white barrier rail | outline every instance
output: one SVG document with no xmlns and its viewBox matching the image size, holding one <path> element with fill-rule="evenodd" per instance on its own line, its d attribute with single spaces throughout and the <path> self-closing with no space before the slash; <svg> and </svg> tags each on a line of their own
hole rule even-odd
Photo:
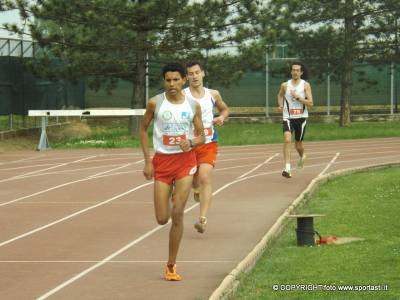
<svg viewBox="0 0 400 300">
<path fill-rule="evenodd" d="M 38 151 L 50 149 L 50 148 L 46 131 L 47 117 L 97 117 L 101 116 L 106 117 L 119 116 L 117 117 L 130 116 L 141 116 L 145 114 L 145 109 L 90 109 L 86 110 L 28 110 L 28 116 L 33 117 L 42 117 L 41 128 L 41 134 L 37 149 Z"/>
</svg>

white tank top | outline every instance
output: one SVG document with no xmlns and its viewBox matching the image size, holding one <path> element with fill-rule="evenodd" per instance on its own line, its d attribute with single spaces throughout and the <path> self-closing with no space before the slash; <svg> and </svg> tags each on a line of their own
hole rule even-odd
<svg viewBox="0 0 400 300">
<path fill-rule="evenodd" d="M 195 101 L 200 104 L 201 109 L 202 113 L 202 119 L 204 128 L 205 136 L 205 144 L 216 141 L 217 137 L 213 124 L 214 115 L 213 110 L 215 105 L 215 101 L 211 94 L 210 90 L 208 88 L 204 88 L 204 96 L 201 98 L 197 98 L 193 96 L 191 92 L 189 87 L 184 89 L 184 93 L 189 97 Z"/>
<path fill-rule="evenodd" d="M 190 138 L 191 134 L 193 131 L 193 120 L 195 112 L 195 102 L 187 97 L 186 96 L 183 102 L 179 104 L 171 103 L 166 97 L 165 93 L 156 96 L 157 101 L 154 115 L 153 136 L 153 145 L 156 152 L 167 154 L 181 153 L 182 151 L 179 145 L 181 140 Z"/>
<path fill-rule="evenodd" d="M 305 97 L 305 81 L 301 79 L 298 85 L 292 85 L 292 80 L 288 80 L 287 85 L 286 91 L 284 97 L 283 120 L 291 119 L 304 118 L 308 118 L 308 110 L 306 105 L 298 101 L 291 96 L 291 90 L 295 90 L 298 95 L 303 98 Z"/>
</svg>

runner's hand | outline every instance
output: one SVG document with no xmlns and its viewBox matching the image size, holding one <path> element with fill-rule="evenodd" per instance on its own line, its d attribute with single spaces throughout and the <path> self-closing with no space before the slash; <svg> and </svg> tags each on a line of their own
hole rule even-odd
<svg viewBox="0 0 400 300">
<path fill-rule="evenodd" d="M 153 174 L 154 172 L 152 162 L 146 162 L 145 165 L 143 172 L 144 177 L 148 180 L 151 180 L 153 178 Z"/>
<path fill-rule="evenodd" d="M 297 100 L 299 97 L 299 96 L 296 92 L 295 90 L 291 90 L 291 95 L 293 98 Z"/>
<path fill-rule="evenodd" d="M 179 144 L 180 147 L 182 151 L 187 152 L 191 150 L 191 146 L 189 140 L 185 139 L 186 140 L 181 140 Z"/>
<path fill-rule="evenodd" d="M 220 117 L 217 117 L 213 119 L 213 123 L 219 126 L 222 126 L 224 123 L 224 119 L 226 119 L 222 116 L 218 116 Z"/>
</svg>

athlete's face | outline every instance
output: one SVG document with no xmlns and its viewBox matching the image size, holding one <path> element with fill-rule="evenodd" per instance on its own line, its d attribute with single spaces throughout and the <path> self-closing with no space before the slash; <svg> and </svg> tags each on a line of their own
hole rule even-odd
<svg viewBox="0 0 400 300">
<path fill-rule="evenodd" d="M 165 73 L 164 78 L 164 84 L 165 90 L 168 94 L 172 95 L 176 95 L 180 93 L 181 93 L 183 85 L 184 85 L 186 81 L 185 78 L 183 78 L 179 72 L 171 71 Z"/>
<path fill-rule="evenodd" d="M 301 69 L 301 66 L 299 65 L 292 65 L 291 74 L 292 78 L 296 80 L 301 78 L 301 76 L 303 73 Z"/>
<path fill-rule="evenodd" d="M 187 69 L 187 78 L 191 87 L 196 87 L 203 86 L 203 79 L 205 75 L 204 71 L 201 69 L 199 65 L 195 65 L 188 68 Z"/>
</svg>

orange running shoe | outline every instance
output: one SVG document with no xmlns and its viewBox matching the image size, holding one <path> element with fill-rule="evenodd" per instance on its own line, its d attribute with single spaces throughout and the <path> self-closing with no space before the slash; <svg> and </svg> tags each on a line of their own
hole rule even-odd
<svg viewBox="0 0 400 300">
<path fill-rule="evenodd" d="M 168 263 L 165 267 L 164 272 L 164 276 L 165 280 L 170 281 L 181 281 L 182 279 L 182 277 L 178 274 L 177 273 L 176 268 L 176 264 L 175 264 L 172 266 L 168 266 Z"/>
</svg>

